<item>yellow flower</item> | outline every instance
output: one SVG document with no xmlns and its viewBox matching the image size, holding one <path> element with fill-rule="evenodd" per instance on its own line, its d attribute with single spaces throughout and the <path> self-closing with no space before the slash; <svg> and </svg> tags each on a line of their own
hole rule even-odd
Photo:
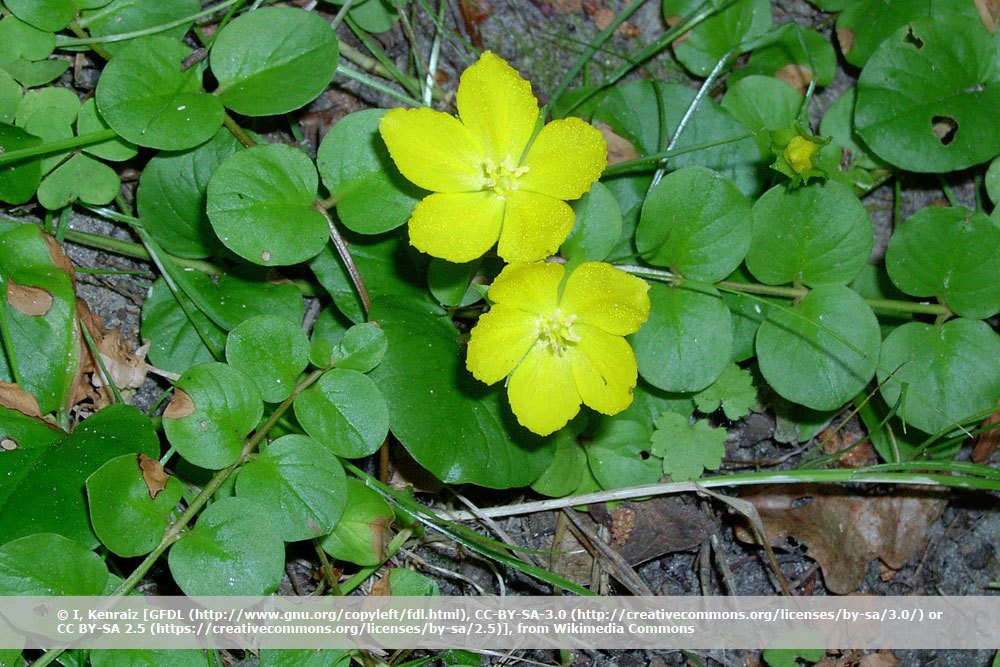
<svg viewBox="0 0 1000 667">
<path fill-rule="evenodd" d="M 624 337 L 638 330 L 649 314 L 648 284 L 603 262 L 584 262 L 571 273 L 560 291 L 566 269 L 559 263 L 536 262 L 507 265 L 488 291 L 493 305 L 472 330 L 468 347 L 467 366 L 475 378 L 490 385 L 508 376 L 507 387 L 510 404 L 520 424 L 543 436 L 558 430 L 578 413 L 581 402 L 606 415 L 618 414 L 631 404 L 638 371 L 633 351 Z"/>
<path fill-rule="evenodd" d="M 784 151 L 784 156 L 790 166 L 797 174 L 802 175 L 814 168 L 814 160 L 821 146 L 807 138 L 796 135 L 789 142 Z"/>
<path fill-rule="evenodd" d="M 488 51 L 462 74 L 457 93 L 458 118 L 429 108 L 389 110 L 380 122 L 380 133 L 401 173 L 415 185 L 432 192 L 417 205 L 408 224 L 411 245 L 431 255 L 455 262 L 467 262 L 482 255 L 499 240 L 497 251 L 506 262 L 536 261 L 554 253 L 569 234 L 574 222 L 574 212 L 564 201 L 580 198 L 599 177 L 606 166 L 607 147 L 599 130 L 575 117 L 547 123 L 532 141 L 540 111 L 529 83 L 502 59 Z"/>
</svg>

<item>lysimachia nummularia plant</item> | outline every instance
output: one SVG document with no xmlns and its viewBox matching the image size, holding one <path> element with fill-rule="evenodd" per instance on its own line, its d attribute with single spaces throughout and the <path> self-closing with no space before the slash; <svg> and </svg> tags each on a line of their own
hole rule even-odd
<svg viewBox="0 0 1000 667">
<path fill-rule="evenodd" d="M 132 0 L 2 0 L 0 11 L 0 402 L 0 594 L 128 593 L 161 562 L 179 590 L 191 594 L 271 594 L 282 582 L 287 544 L 313 541 L 328 589 L 347 594 L 421 529 L 414 515 L 472 548 L 570 591 L 579 587 L 444 526 L 429 508 L 383 483 L 398 447 L 438 481 L 561 496 L 703 476 L 727 460 L 727 428 L 754 410 L 775 414 L 775 442 L 797 444 L 857 413 L 885 467 L 875 470 L 882 482 L 921 469 L 920 481 L 997 490 L 995 471 L 949 463 L 1000 399 L 1000 340 L 993 320 L 1000 308 L 1000 138 L 995 122 L 1000 76 L 996 18 L 970 0 L 897 3 L 814 0 L 835 19 L 840 52 L 860 74 L 839 96 L 823 91 L 837 70 L 837 50 L 816 26 L 776 22 L 767 1 L 663 0 L 669 33 L 618 69 L 584 68 L 615 31 L 611 24 L 557 83 L 529 82 L 496 53 L 463 47 L 444 28 L 430 53 L 395 62 L 369 34 L 415 25 L 395 1 L 309 2 L 310 9 L 226 0 L 205 9 L 195 0 L 137 3 Z M 76 295 L 78 274 L 109 269 L 74 265 L 61 249 L 65 241 L 148 261 L 155 277 L 143 299 L 139 349 L 103 326 Z M 397 107 L 326 115 L 321 95 L 347 78 Z M 947 204 L 902 215 L 908 173 L 936 174 Z M 894 181 L 894 230 L 878 238 L 864 197 Z M 693 84 L 626 75 L 658 54 L 687 71 Z M 432 581 L 387 577 L 395 593 L 435 591 Z M 80 214 L 119 226 L 113 235 L 78 230 Z M 467 63 L 453 92 L 437 70 L 451 61 Z M 341 44 L 337 31 L 348 28 L 373 57 Z M 830 470 L 831 480 L 863 480 L 870 470 Z M 157 373 L 163 394 L 150 400 L 149 373 Z M 342 582 L 335 574 L 348 563 L 363 569 Z M 810 115 L 817 94 L 828 97 L 824 113 Z M 315 117 L 333 122 L 317 141 Z M 362 462 L 380 461 L 381 482 Z M 806 458 L 801 465 L 833 465 L 827 458 Z"/>
</svg>

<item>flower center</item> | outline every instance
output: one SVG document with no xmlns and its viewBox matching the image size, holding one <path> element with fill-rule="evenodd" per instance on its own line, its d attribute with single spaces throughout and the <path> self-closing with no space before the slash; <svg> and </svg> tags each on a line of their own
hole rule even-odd
<svg viewBox="0 0 1000 667">
<path fill-rule="evenodd" d="M 499 163 L 489 159 L 483 165 L 485 188 L 491 190 L 500 197 L 506 197 L 520 188 L 519 178 L 529 171 L 529 166 L 516 166 L 509 156 Z"/>
<path fill-rule="evenodd" d="M 580 337 L 574 330 L 573 325 L 577 319 L 576 315 L 565 314 L 558 308 L 550 314 L 540 316 L 536 321 L 536 334 L 538 342 L 550 348 L 551 352 L 561 357 L 570 346 L 580 341 Z"/>
</svg>

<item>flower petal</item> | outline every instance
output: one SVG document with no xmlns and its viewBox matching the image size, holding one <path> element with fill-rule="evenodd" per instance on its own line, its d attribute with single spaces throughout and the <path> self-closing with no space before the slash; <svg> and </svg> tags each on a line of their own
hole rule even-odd
<svg viewBox="0 0 1000 667">
<path fill-rule="evenodd" d="M 602 262 L 587 262 L 578 266 L 568 278 L 560 301 L 560 307 L 565 313 L 576 315 L 579 321 L 599 328 L 611 334 L 621 336 L 633 333 L 648 319 L 650 307 L 648 292 L 649 286 L 645 281 Z"/>
<path fill-rule="evenodd" d="M 546 345 L 535 345 L 512 374 L 508 384 L 508 395 L 512 410 L 520 423 L 530 430 L 540 435 L 547 435 L 562 427 L 579 412 L 581 398 L 574 381 L 572 363 L 569 355 L 558 357 Z"/>
<path fill-rule="evenodd" d="M 460 118 L 469 131 L 473 133 L 484 149 L 486 154 L 498 163 L 508 159 L 515 165 L 519 164 L 523 153 L 533 133 L 539 114 L 538 102 L 532 93 L 530 83 L 521 77 L 517 71 L 492 52 L 486 51 L 475 64 L 465 70 L 461 76 L 456 100 Z"/>
<path fill-rule="evenodd" d="M 497 241 L 503 217 L 504 201 L 493 194 L 486 192 L 431 194 L 416 205 L 409 222 L 410 243 L 416 248 L 433 256 L 458 263 L 470 261 L 481 256 Z"/>
<path fill-rule="evenodd" d="M 595 327 L 584 324 L 576 324 L 576 331 L 580 338 L 573 356 L 573 373 L 576 385 L 584 403 L 595 410 L 608 415 L 616 414 L 624 410 L 633 402 L 633 391 L 637 381 L 637 364 L 631 347 L 624 338 L 609 334 Z"/>
<path fill-rule="evenodd" d="M 410 181 L 422 188 L 436 192 L 470 192 L 482 189 L 484 178 L 483 165 L 486 157 L 478 141 L 458 120 L 449 114 L 425 108 L 413 109 L 397 109 L 387 111 L 380 122 L 380 133 L 399 171 Z"/>
<path fill-rule="evenodd" d="M 607 164 L 607 144 L 600 131 L 580 118 L 568 118 L 551 122 L 545 126 L 534 140 L 523 163 L 529 169 L 520 179 L 521 188 L 564 200 L 577 199 L 589 190 L 593 183 L 599 179 Z"/>
<path fill-rule="evenodd" d="M 506 197 L 507 203 L 497 253 L 507 262 L 529 262 L 543 259 L 556 252 L 573 227 L 574 218 L 573 210 L 563 201 L 547 196 L 521 190 L 512 193 Z"/>
<path fill-rule="evenodd" d="M 564 274 L 564 267 L 557 263 L 536 262 L 532 263 L 512 264 L 505 267 L 494 281 L 489 290 L 489 297 L 493 302 L 534 314 L 551 314 L 558 306 L 558 290 Z"/>
<path fill-rule="evenodd" d="M 481 317 L 471 332 L 466 363 L 468 369 L 476 379 L 488 384 L 492 384 L 509 375 L 522 360 L 537 340 L 536 327 L 537 316 L 512 307 L 497 304 L 487 313 Z"/>
</svg>

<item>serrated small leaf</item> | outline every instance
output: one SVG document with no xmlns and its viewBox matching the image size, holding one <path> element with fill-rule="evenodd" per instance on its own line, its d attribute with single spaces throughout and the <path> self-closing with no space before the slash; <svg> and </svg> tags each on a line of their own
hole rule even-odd
<svg viewBox="0 0 1000 667">
<path fill-rule="evenodd" d="M 310 436 L 339 456 L 350 458 L 360 458 L 375 452 L 386 438 L 389 426 L 388 410 L 385 400 L 372 380 L 364 374 L 351 370 L 336 368 L 327 372 L 311 387 L 304 391 L 295 399 L 294 408 L 296 417 Z"/>
<path fill-rule="evenodd" d="M 749 414 L 752 408 L 757 402 L 757 394 L 750 372 L 731 363 L 713 384 L 700 392 L 694 395 L 693 399 L 699 411 L 706 414 L 711 414 L 721 407 L 727 419 L 735 421 Z"/>
<path fill-rule="evenodd" d="M 369 488 L 354 478 L 347 480 L 348 499 L 343 517 L 331 533 L 322 540 L 321 544 L 324 551 L 336 558 L 364 566 L 377 565 L 385 559 L 387 546 L 392 536 L 391 527 L 394 517 L 392 509 L 384 499 L 374 490 Z"/>
<path fill-rule="evenodd" d="M 264 401 L 278 404 L 292 394 L 297 379 L 308 364 L 309 341 L 300 324 L 278 316 L 262 315 L 247 320 L 235 327 L 228 335 L 226 346 L 227 362 L 252 380 L 259 390 Z"/>
<path fill-rule="evenodd" d="M 315 208 L 318 183 L 318 176 L 312 161 L 300 150 L 281 144 L 257 145 L 231 156 L 220 165 L 209 182 L 207 194 L 207 213 L 215 232 L 228 248 L 250 262 L 263 265 L 288 265 L 306 261 L 317 255 L 326 245 L 329 232 L 325 217 Z"/>
<path fill-rule="evenodd" d="M 651 437 L 651 454 L 663 458 L 663 471 L 675 481 L 687 481 L 699 478 L 705 470 L 715 470 L 721 465 L 725 452 L 726 430 L 719 428 L 712 428 L 706 420 L 700 420 L 692 425 L 685 416 L 674 413 L 665 413 L 656 422 L 656 428 Z"/>
<path fill-rule="evenodd" d="M 194 527 L 172 546 L 168 556 L 170 571 L 181 590 L 188 596 L 244 595 L 249 596 L 267 595 L 276 590 L 284 573 L 285 549 L 277 529 L 272 523 L 266 510 L 256 503 L 246 499 L 229 497 L 216 501 L 200 514 Z"/>
<path fill-rule="evenodd" d="M 176 382 L 173 396 L 163 415 L 163 426 L 167 438 L 181 456 L 195 465 L 216 470 L 230 465 L 238 460 L 244 444 L 244 439 L 258 423 L 263 413 L 263 403 L 256 385 L 244 374 L 225 364 L 219 363 L 208 363 L 190 368 Z"/>
</svg>

